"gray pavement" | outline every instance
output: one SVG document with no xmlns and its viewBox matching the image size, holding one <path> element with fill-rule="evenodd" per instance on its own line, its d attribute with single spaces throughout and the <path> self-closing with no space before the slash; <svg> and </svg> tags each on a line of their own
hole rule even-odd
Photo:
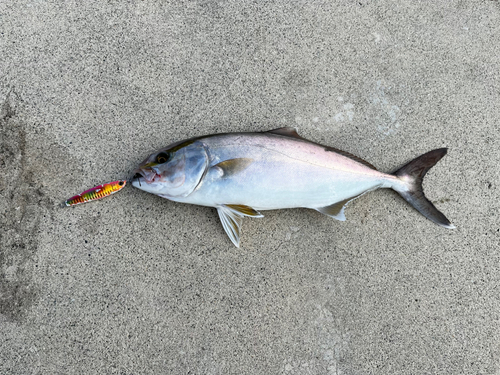
<svg viewBox="0 0 500 375">
<path fill-rule="evenodd" d="M 500 156 L 500 3 L 496 1 L 218 1 L 2 1 L 0 12 L 0 374 L 500 374 Z M 391 191 L 372 192 L 350 205 L 343 223 L 306 209 L 268 211 L 263 219 L 245 220 L 241 248 L 235 248 L 226 236 L 214 209 L 173 203 L 130 187 L 106 200 L 66 209 L 58 207 L 63 200 L 97 184 L 128 176 L 150 151 L 187 137 L 218 132 L 265 130 L 292 125 L 306 138 L 352 152 L 387 172 L 433 148 L 449 147 L 449 154 L 425 177 L 426 194 L 458 228 L 449 231 L 432 224 Z"/>
</svg>

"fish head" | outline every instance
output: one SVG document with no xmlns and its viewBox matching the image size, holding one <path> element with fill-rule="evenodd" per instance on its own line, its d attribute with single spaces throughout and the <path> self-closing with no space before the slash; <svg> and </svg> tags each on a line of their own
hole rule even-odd
<svg viewBox="0 0 500 375">
<path fill-rule="evenodd" d="M 148 156 L 134 172 L 134 176 L 131 181 L 132 186 L 148 192 L 168 198 L 185 197 L 192 193 L 200 183 L 204 176 L 209 164 L 209 158 L 205 147 L 202 142 L 194 140 L 190 140 L 182 142 L 177 142 Z"/>
</svg>

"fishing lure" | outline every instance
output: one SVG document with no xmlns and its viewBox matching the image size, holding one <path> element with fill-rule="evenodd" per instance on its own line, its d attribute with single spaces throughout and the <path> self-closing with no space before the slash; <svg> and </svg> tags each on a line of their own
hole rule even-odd
<svg viewBox="0 0 500 375">
<path fill-rule="evenodd" d="M 64 202 L 66 206 L 73 206 L 79 204 L 96 200 L 109 196 L 121 190 L 126 184 L 126 180 L 119 180 L 100 185 L 85 191 L 78 195 L 72 197 Z"/>
</svg>

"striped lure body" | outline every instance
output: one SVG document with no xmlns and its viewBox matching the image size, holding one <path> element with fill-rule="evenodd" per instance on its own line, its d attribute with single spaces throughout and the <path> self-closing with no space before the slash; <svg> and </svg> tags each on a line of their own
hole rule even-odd
<svg viewBox="0 0 500 375">
<path fill-rule="evenodd" d="M 96 200 L 106 197 L 115 193 L 121 190 L 126 184 L 126 180 L 119 180 L 100 185 L 85 191 L 78 195 L 74 196 L 64 202 L 66 206 L 73 206 L 79 204 Z"/>
</svg>

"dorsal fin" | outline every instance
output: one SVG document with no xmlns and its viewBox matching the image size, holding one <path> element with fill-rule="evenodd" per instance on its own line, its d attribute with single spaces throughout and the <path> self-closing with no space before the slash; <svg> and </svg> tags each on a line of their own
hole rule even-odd
<svg viewBox="0 0 500 375">
<path fill-rule="evenodd" d="M 277 134 L 279 135 L 291 137 L 303 140 L 307 140 L 306 139 L 300 136 L 297 132 L 295 128 L 289 127 L 284 127 L 280 128 L 274 129 L 266 132 L 270 133 Z"/>
<path fill-rule="evenodd" d="M 345 151 L 341 150 L 328 146 L 324 146 L 326 151 L 335 152 L 341 155 L 349 158 L 366 166 L 372 169 L 377 170 L 376 167 L 371 164 L 363 159 L 357 156 Z"/>
<path fill-rule="evenodd" d="M 282 128 L 274 129 L 267 132 L 271 133 L 294 138 L 307 141 L 318 145 L 324 147 L 326 151 L 335 152 L 343 156 L 347 157 L 368 167 L 372 169 L 377 170 L 373 165 L 363 159 L 345 151 L 341 150 L 328 146 L 326 146 L 313 142 L 302 137 L 298 134 L 295 128 L 289 127 L 284 127 Z"/>
</svg>

